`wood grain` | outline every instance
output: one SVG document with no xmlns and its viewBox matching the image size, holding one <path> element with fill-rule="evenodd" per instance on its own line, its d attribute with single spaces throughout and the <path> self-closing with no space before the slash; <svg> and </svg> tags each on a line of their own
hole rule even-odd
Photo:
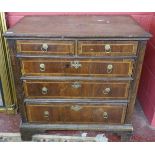
<svg viewBox="0 0 155 155">
<path fill-rule="evenodd" d="M 79 55 L 100 56 L 115 56 L 115 55 L 119 56 L 124 55 L 122 56 L 131 55 L 136 55 L 138 42 L 136 41 L 97 41 L 93 40 L 95 41 L 79 41 L 78 44 L 78 53 Z M 104 46 L 109 45 L 111 50 L 107 53 Z"/>
<path fill-rule="evenodd" d="M 30 105 L 30 104 L 26 106 L 28 117 L 29 122 L 40 123 L 45 123 L 43 122 L 50 123 L 94 123 L 113 124 L 121 124 L 124 122 L 124 118 L 125 114 L 126 106 L 118 106 L 112 105 L 114 106 L 96 105 L 88 105 L 68 104 L 64 104 L 36 105 Z M 44 111 L 49 112 L 49 113 L 48 117 L 45 117 L 44 113 L 46 112 Z M 104 118 L 104 112 L 106 112 L 108 116 L 106 117 L 108 118 Z M 76 106 L 80 107 L 79 108 L 79 110 L 75 110 Z"/>
<path fill-rule="evenodd" d="M 138 87 L 140 79 L 141 72 L 142 68 L 143 61 L 145 53 L 146 43 L 148 42 L 144 41 L 140 41 L 142 42 L 139 42 L 138 55 L 138 60 L 137 60 L 133 71 L 134 73 L 134 81 L 132 81 L 131 85 L 130 94 L 129 92 L 130 96 L 130 99 L 127 110 L 126 121 L 125 119 L 126 123 L 130 123 L 132 118 L 132 116 L 134 109 L 135 102 L 137 95 Z"/>
<path fill-rule="evenodd" d="M 94 98 L 113 99 L 126 99 L 128 98 L 129 82 L 98 82 L 94 81 L 88 82 L 90 81 L 85 82 L 81 81 L 24 81 L 24 85 L 25 95 L 27 98 L 70 98 Z M 107 94 L 104 93 L 104 92 L 106 88 L 110 88 L 110 92 Z M 42 89 L 45 88 L 47 89 L 47 93 L 45 94 L 43 94 Z M 77 88 L 76 88 L 73 86 L 77 84 L 81 85 Z"/>
<path fill-rule="evenodd" d="M 85 15 L 87 16 L 78 15 L 70 16 L 72 15 L 65 16 L 62 15 L 58 16 L 27 16 L 25 17 L 13 27 L 8 30 L 5 34 L 6 37 L 56 37 L 60 38 L 71 37 L 102 37 L 106 38 L 106 37 L 129 38 L 135 38 L 139 37 L 144 38 L 149 38 L 150 34 L 145 31 L 139 25 L 131 16 L 125 16 L 101 15 L 103 16 L 97 15 L 99 16 L 91 15 Z"/>
<path fill-rule="evenodd" d="M 134 107 L 138 86 L 146 45 L 146 41 L 152 36 L 142 28 L 129 16 L 96 16 L 90 15 L 88 16 L 32 16 L 23 18 L 17 25 L 7 31 L 4 35 L 9 40 L 9 44 L 16 87 L 16 91 L 18 102 L 22 116 L 22 120 L 21 131 L 23 139 L 31 139 L 32 134 L 43 133 L 47 130 L 97 130 L 119 133 L 124 138 L 122 132 L 131 134 L 132 130 L 131 119 Z M 41 49 L 44 43 L 48 45 L 47 51 Z M 112 65 L 112 70 L 107 74 L 107 66 Z M 46 68 L 40 70 L 40 64 Z M 108 112 L 108 120 L 104 114 Z M 110 50 L 104 50 L 110 45 Z"/>
<path fill-rule="evenodd" d="M 48 59 L 42 59 L 36 58 L 38 59 L 25 59 L 21 60 L 21 62 L 22 74 L 25 76 L 90 76 L 111 77 L 127 77 L 132 75 L 133 63 L 134 63 L 133 60 L 124 60 L 126 59 L 120 60 L 114 60 L 116 59 L 110 60 L 103 60 L 105 59 L 99 60 L 94 60 L 87 59 L 89 60 L 77 59 L 58 59 L 54 60 Z M 76 67 L 71 65 L 76 63 L 74 62 L 79 62 L 77 63 L 81 65 L 77 68 L 74 68 Z M 45 69 L 43 70 L 41 70 L 40 65 L 43 64 Z M 108 68 L 108 65 L 112 65 L 112 68 L 109 72 Z"/>
<path fill-rule="evenodd" d="M 17 52 L 27 53 L 32 54 L 44 54 L 61 55 L 74 55 L 74 41 L 59 41 L 43 40 L 18 40 L 16 41 L 17 47 Z M 47 51 L 44 51 L 42 48 L 43 44 L 46 44 L 48 46 Z"/>
</svg>

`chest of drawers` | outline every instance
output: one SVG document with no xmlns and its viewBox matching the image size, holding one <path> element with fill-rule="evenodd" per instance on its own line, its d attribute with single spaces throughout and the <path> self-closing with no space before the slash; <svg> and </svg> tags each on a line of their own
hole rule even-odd
<svg viewBox="0 0 155 155">
<path fill-rule="evenodd" d="M 133 130 L 131 122 L 138 86 L 142 66 L 145 50 L 146 43 L 151 35 L 143 30 L 130 16 L 91 16 L 33 16 L 25 17 L 18 23 L 4 34 L 9 43 L 12 66 L 16 88 L 17 100 L 22 118 L 21 131 L 23 140 L 30 140 L 33 134 L 42 133 L 48 130 L 91 130 L 116 133 L 121 134 L 123 138 Z"/>
</svg>

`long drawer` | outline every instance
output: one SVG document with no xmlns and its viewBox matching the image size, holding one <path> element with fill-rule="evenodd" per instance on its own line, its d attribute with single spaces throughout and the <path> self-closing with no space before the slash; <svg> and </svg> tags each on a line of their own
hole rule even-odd
<svg viewBox="0 0 155 155">
<path fill-rule="evenodd" d="M 111 82 L 95 81 L 58 81 L 60 80 L 54 81 L 46 81 L 24 80 L 23 83 L 24 83 L 25 95 L 28 98 L 94 98 L 113 99 L 126 99 L 128 98 L 129 84 L 131 82 L 117 82 L 119 81 L 114 82 L 110 81 Z"/>
<path fill-rule="evenodd" d="M 75 60 L 69 59 L 57 59 L 52 60 L 48 59 L 49 60 L 43 59 L 22 59 L 21 62 L 22 74 L 25 75 L 41 75 L 45 76 L 56 75 L 74 76 L 108 76 L 123 77 L 131 76 L 132 74 L 133 64 L 133 60 L 125 60 L 127 59 L 121 60 L 85 60 L 79 59 Z"/>
<path fill-rule="evenodd" d="M 75 49 L 74 45 L 74 41 L 62 41 L 46 40 L 18 40 L 16 41 L 17 47 L 17 52 L 19 52 L 29 54 L 42 54 L 59 55 L 74 55 L 74 51 Z"/>
<path fill-rule="evenodd" d="M 62 104 L 59 103 L 55 104 L 51 104 L 47 105 L 43 104 L 42 105 L 36 104 L 37 105 L 31 104 L 26 105 L 27 116 L 28 118 L 28 122 L 37 123 L 94 123 L 113 124 L 123 124 L 124 122 L 125 115 L 126 111 L 126 105 L 106 105 L 98 104 L 100 105 L 90 104 L 85 105 L 83 104 Z"/>
<path fill-rule="evenodd" d="M 137 41 L 79 41 L 78 44 L 78 55 L 87 56 L 121 56 L 136 55 L 138 43 Z"/>
</svg>

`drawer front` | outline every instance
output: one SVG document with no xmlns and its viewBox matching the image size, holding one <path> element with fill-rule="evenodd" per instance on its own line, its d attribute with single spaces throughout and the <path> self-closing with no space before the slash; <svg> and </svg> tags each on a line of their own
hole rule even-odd
<svg viewBox="0 0 155 155">
<path fill-rule="evenodd" d="M 94 123 L 113 124 L 123 124 L 124 122 L 125 115 L 126 111 L 126 106 L 124 105 L 98 105 L 94 105 L 88 104 L 90 105 L 76 104 L 64 104 L 56 103 L 58 104 L 46 105 L 31 105 L 33 104 L 26 105 L 26 107 L 28 119 L 29 122 L 38 123 Z"/>
<path fill-rule="evenodd" d="M 92 56 L 121 56 L 136 55 L 136 54 L 138 43 L 137 41 L 79 41 L 78 44 L 78 53 L 79 55 Z"/>
<path fill-rule="evenodd" d="M 94 82 L 72 81 L 28 81 L 24 81 L 24 84 L 25 94 L 27 98 L 102 98 L 113 99 L 111 98 L 120 99 L 127 99 L 128 96 L 129 82 Z"/>
<path fill-rule="evenodd" d="M 45 76 L 54 75 L 58 76 L 59 75 L 71 76 L 75 75 L 82 76 L 87 76 L 91 75 L 98 76 L 131 76 L 132 74 L 133 65 L 133 61 L 131 60 L 118 60 L 120 61 L 114 60 L 110 61 L 104 60 L 100 61 L 102 60 L 39 60 L 33 59 L 35 60 L 22 60 L 21 62 L 22 70 L 22 74 L 25 75 L 41 75 Z"/>
<path fill-rule="evenodd" d="M 74 53 L 74 42 L 72 41 L 58 41 L 42 40 L 19 40 L 16 42 L 17 46 L 17 52 L 27 53 L 28 55 L 28 53 L 37 54 L 42 54 L 59 55 L 73 55 Z"/>
</svg>

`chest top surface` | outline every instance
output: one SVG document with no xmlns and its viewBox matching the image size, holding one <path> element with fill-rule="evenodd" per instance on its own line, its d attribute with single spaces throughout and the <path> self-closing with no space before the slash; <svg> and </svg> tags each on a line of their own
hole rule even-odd
<svg viewBox="0 0 155 155">
<path fill-rule="evenodd" d="M 150 34 L 143 29 L 131 16 L 116 16 L 108 15 L 104 16 L 84 15 L 58 15 L 54 16 L 27 16 L 25 17 L 21 20 L 14 26 L 7 31 L 4 35 L 5 36 L 9 38 L 10 37 L 56 37 L 61 38 L 66 37 L 100 37 L 104 37 L 129 38 L 149 38 Z"/>
</svg>

